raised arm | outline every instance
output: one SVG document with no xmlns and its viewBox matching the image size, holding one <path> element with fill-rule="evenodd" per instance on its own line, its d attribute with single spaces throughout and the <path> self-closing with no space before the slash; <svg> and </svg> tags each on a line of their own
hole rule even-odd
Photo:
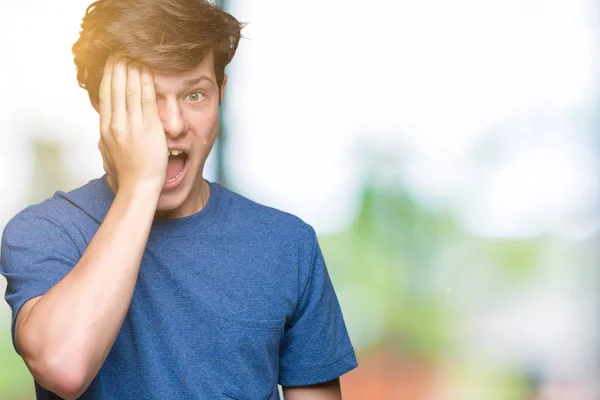
<svg viewBox="0 0 600 400">
<path fill-rule="evenodd" d="M 15 328 L 16 346 L 35 379 L 40 385 L 66 399 L 75 399 L 85 391 L 97 374 L 115 341 L 129 307 L 134 290 L 142 257 L 165 178 L 168 154 L 165 134 L 157 110 L 152 75 L 136 66 L 108 59 L 101 86 L 99 107 L 101 130 L 100 148 L 109 178 L 118 189 L 113 203 L 106 217 L 77 264 L 62 280 L 43 295 L 29 300 L 18 313 Z"/>
</svg>

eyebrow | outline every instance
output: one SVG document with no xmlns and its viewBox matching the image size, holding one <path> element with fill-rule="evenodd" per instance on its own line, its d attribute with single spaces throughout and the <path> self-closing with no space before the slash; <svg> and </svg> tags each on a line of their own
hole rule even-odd
<svg viewBox="0 0 600 400">
<path fill-rule="evenodd" d="M 211 83 L 214 81 L 209 77 L 207 76 L 199 76 L 199 77 L 191 79 L 186 79 L 183 83 L 186 88 L 188 88 L 202 81 L 207 81 Z M 161 89 L 155 82 L 155 90 L 157 95 L 161 94 Z"/>
<path fill-rule="evenodd" d="M 212 83 L 212 79 L 210 77 L 206 76 L 202 76 L 192 79 L 188 79 L 184 81 L 184 85 L 189 86 L 195 85 L 196 84 L 204 80 L 206 80 Z"/>
</svg>

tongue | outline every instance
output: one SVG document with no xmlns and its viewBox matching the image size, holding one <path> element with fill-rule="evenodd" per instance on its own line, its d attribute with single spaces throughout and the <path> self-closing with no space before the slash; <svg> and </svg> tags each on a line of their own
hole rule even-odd
<svg viewBox="0 0 600 400">
<path fill-rule="evenodd" d="M 168 160 L 167 173 L 167 181 L 174 179 L 180 173 L 183 168 L 185 164 L 185 155 L 179 155 L 177 156 L 170 156 Z"/>
</svg>

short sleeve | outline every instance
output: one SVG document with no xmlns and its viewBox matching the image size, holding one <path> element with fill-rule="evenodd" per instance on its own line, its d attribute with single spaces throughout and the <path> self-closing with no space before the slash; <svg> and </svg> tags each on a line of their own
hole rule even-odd
<svg viewBox="0 0 600 400">
<path fill-rule="evenodd" d="M 16 318 L 22 306 L 29 300 L 44 294 L 61 280 L 75 265 L 80 256 L 75 245 L 67 233 L 58 223 L 47 217 L 25 210 L 9 221 L 3 232 L 0 249 L 0 273 L 7 279 L 7 286 L 5 298 L 12 310 L 12 317 L 11 332 L 14 345 L 15 341 L 14 331 Z"/>
<path fill-rule="evenodd" d="M 327 270 L 325 262 L 319 245 L 314 230 L 310 228 L 312 236 L 312 252 L 307 260 L 303 260 L 305 271 L 300 270 L 300 279 L 306 283 L 301 287 L 300 298 L 293 317 L 286 328 L 280 353 L 279 384 L 283 386 L 303 386 L 326 382 L 335 379 L 358 366 L 355 354 L 345 324 L 340 306 Z"/>
</svg>

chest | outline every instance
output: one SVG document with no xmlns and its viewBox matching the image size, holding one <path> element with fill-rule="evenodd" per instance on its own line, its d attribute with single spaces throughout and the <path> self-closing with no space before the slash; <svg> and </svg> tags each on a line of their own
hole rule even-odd
<svg viewBox="0 0 600 400">
<path fill-rule="evenodd" d="M 277 399 L 280 347 L 285 334 L 286 322 L 293 313 L 297 296 L 293 257 L 288 257 L 285 252 L 256 243 L 217 246 L 189 245 L 187 250 L 177 246 L 165 251 L 165 243 L 158 244 L 150 242 L 143 258 L 133 298 L 121 331 L 98 379 L 98 387 L 118 387 L 122 390 L 153 387 L 164 398 L 218 398 L 227 394 L 242 399 Z M 145 398 L 153 398 L 149 392 Z"/>
<path fill-rule="evenodd" d="M 148 307 L 154 307 L 157 314 L 173 314 L 184 319 L 188 315 L 194 315 L 193 323 L 201 323 L 205 317 L 207 324 L 224 319 L 286 320 L 293 313 L 298 296 L 297 271 L 297 260 L 292 253 L 282 246 L 249 239 L 234 241 L 215 240 L 214 238 L 197 239 L 185 242 L 174 240 L 150 240 L 143 256 L 133 300 L 144 303 Z"/>
</svg>

